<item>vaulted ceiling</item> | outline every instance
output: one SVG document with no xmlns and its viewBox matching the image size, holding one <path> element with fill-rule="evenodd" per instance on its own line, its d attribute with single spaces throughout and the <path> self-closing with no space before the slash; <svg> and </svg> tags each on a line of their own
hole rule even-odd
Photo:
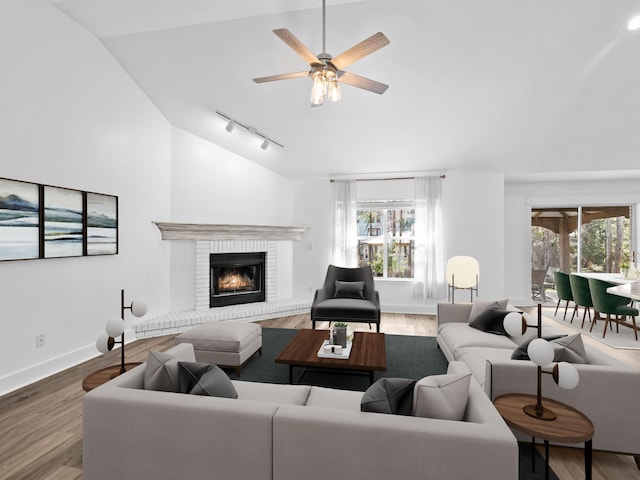
<svg viewBox="0 0 640 480">
<path fill-rule="evenodd" d="M 277 28 L 287 28 L 315 53 L 322 52 L 322 0 L 50 0 L 53 4 L 97 37 L 166 117 L 170 123 L 284 175 L 297 179 L 359 173 L 464 170 L 504 172 L 507 179 L 551 179 L 568 177 L 640 177 L 638 154 L 640 150 L 640 31 L 628 32 L 625 23 L 640 10 L 638 0 L 327 0 L 327 51 L 334 56 L 380 30 L 389 38 L 391 44 L 348 67 L 349 71 L 390 85 L 382 96 L 344 85 L 340 102 L 310 108 L 311 81 L 309 77 L 257 85 L 251 78 L 308 69 L 304 61 L 271 32 Z M 258 138 L 239 128 L 230 134 L 224 128 L 226 121 L 215 113 L 222 112 L 285 145 L 262 150 Z"/>
</svg>

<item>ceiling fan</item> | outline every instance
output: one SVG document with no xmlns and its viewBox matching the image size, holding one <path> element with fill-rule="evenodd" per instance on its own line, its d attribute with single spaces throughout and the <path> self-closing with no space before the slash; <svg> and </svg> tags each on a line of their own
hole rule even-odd
<svg viewBox="0 0 640 480">
<path fill-rule="evenodd" d="M 345 51 L 334 58 L 326 52 L 326 0 L 322 1 L 322 14 L 323 52 L 316 56 L 288 30 L 283 28 L 272 31 L 311 66 L 311 70 L 305 71 L 254 78 L 253 82 L 260 83 L 310 76 L 313 81 L 311 97 L 311 106 L 323 106 L 325 96 L 332 101 L 338 101 L 341 95 L 339 82 L 379 94 L 383 94 L 387 90 L 388 85 L 345 71 L 344 68 L 387 45 L 390 43 L 386 36 L 380 32 L 375 34 Z"/>
</svg>

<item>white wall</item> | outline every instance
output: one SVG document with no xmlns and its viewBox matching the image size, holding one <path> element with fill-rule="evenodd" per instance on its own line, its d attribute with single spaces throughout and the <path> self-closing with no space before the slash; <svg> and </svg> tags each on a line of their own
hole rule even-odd
<svg viewBox="0 0 640 480">
<path fill-rule="evenodd" d="M 480 296 L 497 298 L 504 296 L 504 205 L 504 175 L 473 172 L 447 172 L 443 185 L 443 211 L 445 235 L 445 258 L 456 255 L 470 255 L 479 259 L 481 271 Z M 294 246 L 294 296 L 312 296 L 312 291 L 322 285 L 327 266 L 331 260 L 332 216 L 332 191 L 329 179 L 295 182 L 295 218 L 306 219 L 311 226 L 300 245 Z M 375 280 L 380 294 L 383 312 L 396 312 L 434 313 L 437 300 L 419 301 L 413 299 L 413 283 L 405 281 Z M 396 195 L 398 182 L 365 182 L 362 194 L 372 198 L 378 189 L 379 196 Z M 408 197 L 413 196 L 413 189 Z M 466 294 L 459 292 L 460 297 Z"/>
<path fill-rule="evenodd" d="M 170 133 L 169 124 L 97 40 L 44 0 L 4 0 L 0 7 L 0 176 L 15 179 L 110 194 L 119 196 L 120 254 L 110 256 L 0 262 L 0 298 L 3 331 L 0 342 L 0 394 L 97 355 L 94 339 L 104 331 L 105 320 L 120 314 L 120 289 L 124 288 L 128 299 L 142 295 L 150 302 L 150 315 L 168 310 L 169 276 L 169 248 L 161 242 L 151 221 L 169 215 Z M 36 334 L 45 334 L 45 347 L 35 348 Z"/>
<path fill-rule="evenodd" d="M 293 225 L 293 182 L 286 178 L 181 129 L 172 127 L 172 158 L 171 217 L 157 220 L 190 223 L 276 225 Z M 171 241 L 171 311 L 194 310 L 193 290 L 195 261 L 194 243 L 185 241 Z M 278 281 L 278 293 L 280 298 L 292 298 L 292 242 L 281 242 L 278 247 L 279 262 Z M 274 154 L 275 149 L 268 149 L 264 155 Z"/>
<path fill-rule="evenodd" d="M 592 205 L 634 205 L 636 219 L 635 248 L 638 252 L 638 231 L 640 227 L 637 214 L 640 201 L 640 193 L 637 179 L 622 180 L 578 181 L 515 183 L 505 184 L 505 223 L 507 246 L 504 257 L 506 267 L 505 274 L 506 295 L 515 303 L 521 305 L 528 305 L 532 303 L 530 296 L 531 280 L 530 272 L 531 264 L 531 207 L 542 207 Z"/>
</svg>

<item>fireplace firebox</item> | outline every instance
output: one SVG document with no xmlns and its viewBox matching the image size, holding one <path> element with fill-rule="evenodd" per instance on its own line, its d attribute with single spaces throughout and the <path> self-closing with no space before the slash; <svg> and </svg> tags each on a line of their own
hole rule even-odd
<svg viewBox="0 0 640 480">
<path fill-rule="evenodd" d="M 254 253 L 223 253 L 210 255 L 210 307 L 216 307 L 265 301 L 265 285 L 266 257 L 265 252 L 256 252 Z"/>
</svg>

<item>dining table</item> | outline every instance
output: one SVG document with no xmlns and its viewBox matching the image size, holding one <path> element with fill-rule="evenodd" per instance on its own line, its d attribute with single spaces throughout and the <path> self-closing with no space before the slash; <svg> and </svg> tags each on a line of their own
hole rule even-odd
<svg viewBox="0 0 640 480">
<path fill-rule="evenodd" d="M 607 293 L 617 295 L 623 297 L 629 298 L 635 301 L 640 301 L 640 280 L 635 280 L 628 283 L 621 284 L 607 288 Z"/>
</svg>

